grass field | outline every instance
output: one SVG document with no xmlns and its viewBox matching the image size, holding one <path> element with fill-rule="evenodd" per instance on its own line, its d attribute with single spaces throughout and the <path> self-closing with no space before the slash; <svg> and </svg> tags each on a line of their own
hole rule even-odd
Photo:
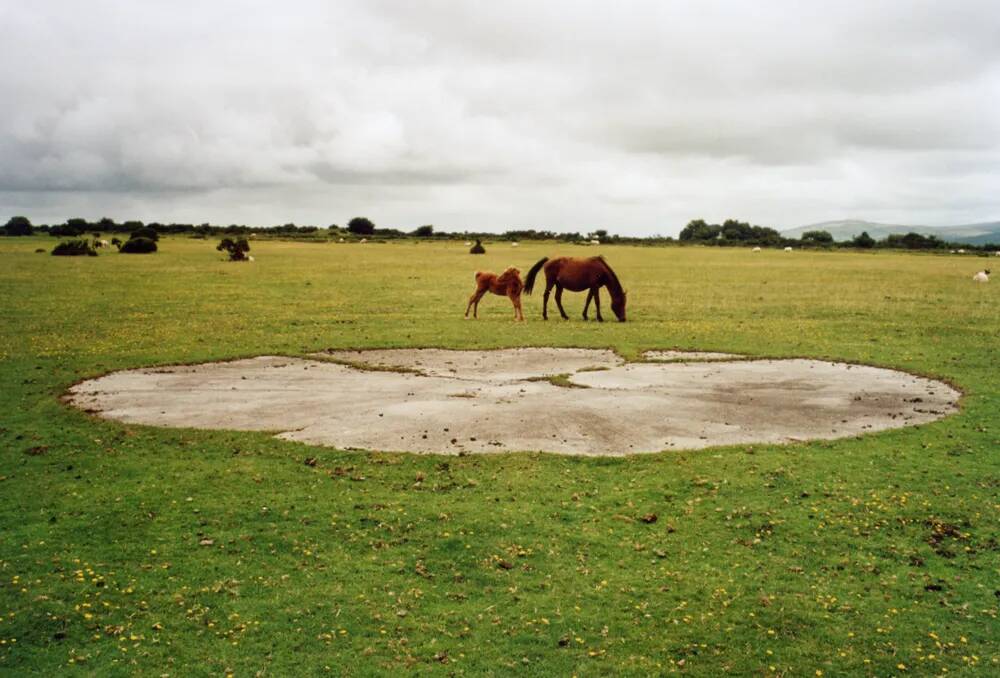
<svg viewBox="0 0 1000 678">
<path fill-rule="evenodd" d="M 0 238 L 0 673 L 107 675 L 366 675 L 408 672 L 436 675 L 875 675 L 1000 674 L 1000 284 L 975 285 L 970 275 L 989 264 L 971 257 L 706 249 L 487 244 L 488 255 L 471 258 L 460 244 L 397 243 L 357 245 L 254 242 L 255 264 L 224 263 L 211 242 L 168 237 L 156 255 L 61 258 L 33 253 L 54 238 Z M 935 424 L 854 439 L 785 446 L 734 447 L 613 459 L 585 459 L 536 454 L 455 457 L 372 454 L 284 443 L 264 434 L 158 429 L 99 421 L 61 404 L 58 397 L 77 380 L 124 368 L 278 353 L 298 355 L 329 347 L 490 347 L 531 346 L 613 347 L 628 358 L 647 348 L 701 349 L 866 362 L 946 379 L 963 390 L 962 413 Z M 583 294 L 566 297 L 572 321 L 540 321 L 540 296 L 525 298 L 526 324 L 512 324 L 507 299 L 484 298 L 478 323 L 461 320 L 475 269 L 527 268 L 542 255 L 603 252 L 629 291 L 629 322 L 583 323 Z"/>
</svg>

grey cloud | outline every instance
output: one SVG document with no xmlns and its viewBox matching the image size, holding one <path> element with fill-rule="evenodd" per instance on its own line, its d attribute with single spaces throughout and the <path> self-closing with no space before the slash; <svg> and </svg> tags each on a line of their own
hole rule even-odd
<svg viewBox="0 0 1000 678">
<path fill-rule="evenodd" d="M 579 230 L 601 226 L 624 232 L 676 232 L 689 218 L 734 216 L 782 226 L 852 215 L 925 223 L 996 219 L 1000 204 L 994 187 L 1000 179 L 1000 16 L 992 1 L 799 3 L 687 2 L 357 2 L 74 3 L 69 1 L 0 6 L 0 216 L 18 211 L 39 220 L 62 219 L 84 209 L 120 218 L 326 223 L 364 212 L 381 222 L 496 229 L 522 225 Z"/>
</svg>

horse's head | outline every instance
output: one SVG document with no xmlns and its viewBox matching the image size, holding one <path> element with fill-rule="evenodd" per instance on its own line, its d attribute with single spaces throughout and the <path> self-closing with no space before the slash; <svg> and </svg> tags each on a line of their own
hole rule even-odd
<svg viewBox="0 0 1000 678">
<path fill-rule="evenodd" d="M 626 322 L 626 306 L 627 296 L 625 291 L 623 290 L 620 296 L 614 297 L 612 299 L 611 306 L 612 310 L 620 322 Z"/>
</svg>

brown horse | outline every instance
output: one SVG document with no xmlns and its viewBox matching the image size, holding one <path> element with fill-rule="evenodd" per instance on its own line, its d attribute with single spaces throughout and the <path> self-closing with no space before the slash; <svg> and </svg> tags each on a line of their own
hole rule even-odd
<svg viewBox="0 0 1000 678">
<path fill-rule="evenodd" d="M 537 274 L 543 267 L 546 277 L 546 286 L 543 303 L 543 319 L 547 319 L 547 307 L 550 291 L 554 285 L 556 289 L 555 300 L 563 319 L 568 319 L 561 302 L 563 288 L 576 292 L 589 290 L 583 313 L 584 320 L 588 319 L 588 310 L 591 299 L 594 301 L 597 320 L 604 322 L 600 312 L 599 287 L 606 286 L 611 297 L 611 307 L 618 320 L 624 322 L 626 318 L 626 295 L 615 273 L 601 256 L 589 258 L 577 258 L 563 257 L 550 260 L 546 257 L 540 260 L 529 270 L 524 288 L 525 294 L 531 294 Z"/>
<path fill-rule="evenodd" d="M 473 311 L 473 317 L 478 318 L 478 304 L 480 300 L 488 291 L 501 296 L 508 296 L 514 307 L 514 321 L 524 320 L 521 302 L 521 294 L 523 287 L 519 270 L 513 267 L 509 267 L 500 275 L 490 272 L 479 272 L 475 273 L 476 289 L 470 298 L 465 315 L 467 319 L 471 307 Z"/>
</svg>

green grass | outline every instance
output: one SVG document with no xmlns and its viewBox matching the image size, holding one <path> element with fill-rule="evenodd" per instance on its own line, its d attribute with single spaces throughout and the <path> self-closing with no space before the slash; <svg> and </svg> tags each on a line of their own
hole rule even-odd
<svg viewBox="0 0 1000 678">
<path fill-rule="evenodd" d="M 552 244 L 487 245 L 488 255 L 470 258 L 461 244 L 399 243 L 358 245 L 255 242 L 255 264 L 224 263 L 210 241 L 166 238 L 157 254 L 59 258 L 32 252 L 54 238 L 0 238 L 0 673 L 108 675 L 370 675 L 374 674 L 483 675 L 804 675 L 995 674 L 1000 670 L 1000 338 L 1000 285 L 971 283 L 984 261 L 972 257 L 668 248 L 600 247 L 629 291 L 629 323 L 581 321 L 583 294 L 564 298 L 572 321 L 540 321 L 540 296 L 525 298 L 526 323 L 512 323 L 507 299 L 486 297 L 477 322 L 461 319 L 476 269 L 527 268 L 541 256 L 596 251 Z M 101 421 L 60 404 L 60 395 L 75 381 L 122 368 L 340 348 L 429 346 L 475 348 L 530 346 L 612 347 L 631 359 L 647 348 L 673 348 L 860 361 L 943 378 L 963 389 L 962 412 L 939 423 L 858 438 L 783 446 L 744 446 L 613 459 L 583 459 L 531 453 L 464 457 L 369 454 L 281 442 L 265 434 L 148 428 Z"/>
</svg>

